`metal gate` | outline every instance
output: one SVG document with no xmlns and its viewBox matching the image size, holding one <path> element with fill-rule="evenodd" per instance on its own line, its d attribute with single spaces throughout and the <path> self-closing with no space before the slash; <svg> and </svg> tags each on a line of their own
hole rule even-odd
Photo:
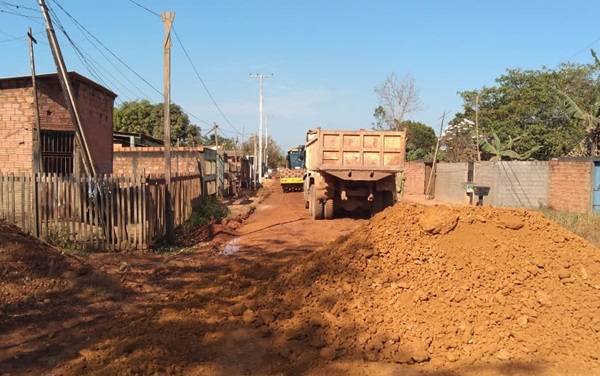
<svg viewBox="0 0 600 376">
<path fill-rule="evenodd" d="M 600 215 L 600 161 L 596 161 L 595 163 L 594 161 L 594 180 L 593 203 L 593 212 L 595 213 L 599 213 Z"/>
</svg>

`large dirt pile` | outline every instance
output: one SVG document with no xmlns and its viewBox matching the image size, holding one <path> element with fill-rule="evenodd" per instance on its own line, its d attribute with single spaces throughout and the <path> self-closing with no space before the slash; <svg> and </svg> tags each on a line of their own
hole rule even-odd
<svg viewBox="0 0 600 376">
<path fill-rule="evenodd" d="M 272 290 L 263 298 L 264 306 L 277 308 L 259 311 L 274 333 L 273 340 L 282 355 L 297 362 L 306 354 L 306 347 L 297 344 L 309 342 L 314 353 L 326 359 L 361 356 L 369 360 L 410 364 L 427 362 L 428 366 L 452 363 L 457 367 L 477 362 L 522 361 L 567 361 L 571 359 L 598 367 L 600 333 L 600 250 L 537 213 L 521 210 L 480 207 L 424 207 L 408 204 L 399 204 L 378 215 L 366 226 L 298 263 L 290 272 L 275 279 Z"/>
</svg>

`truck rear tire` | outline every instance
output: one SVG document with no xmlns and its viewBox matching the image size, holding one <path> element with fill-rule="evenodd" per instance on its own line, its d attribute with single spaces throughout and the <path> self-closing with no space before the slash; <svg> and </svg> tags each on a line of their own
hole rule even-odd
<svg viewBox="0 0 600 376">
<path fill-rule="evenodd" d="M 314 197 L 315 196 L 314 189 L 314 185 L 312 185 L 309 187 L 308 196 L 308 200 L 306 204 L 308 206 L 309 214 L 310 216 L 314 218 L 314 208 L 315 204 Z"/>
<path fill-rule="evenodd" d="M 316 220 L 320 220 L 324 219 L 324 206 L 322 202 L 316 200 L 315 205 L 315 210 L 314 217 Z"/>
<path fill-rule="evenodd" d="M 373 216 L 378 213 L 382 211 L 383 211 L 384 207 L 384 201 L 383 192 L 375 192 L 374 195 L 371 208 L 371 216 Z"/>
<path fill-rule="evenodd" d="M 316 191 L 314 186 L 313 184 L 310 188 L 309 192 L 310 198 L 310 209 L 309 209 L 313 218 L 317 220 L 322 220 L 324 217 L 324 204 L 317 200 L 316 195 Z"/>
<path fill-rule="evenodd" d="M 388 207 L 396 205 L 395 204 L 394 199 L 393 192 L 387 191 L 383 191 L 385 192 L 382 192 L 383 201 L 383 205 L 384 209 Z"/>
<path fill-rule="evenodd" d="M 324 217 L 326 220 L 330 220 L 334 218 L 334 199 L 328 199 L 325 201 L 324 208 Z"/>
</svg>

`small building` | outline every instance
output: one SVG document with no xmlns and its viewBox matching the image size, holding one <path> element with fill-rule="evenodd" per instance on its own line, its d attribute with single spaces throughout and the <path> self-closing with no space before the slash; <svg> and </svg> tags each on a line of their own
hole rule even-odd
<svg viewBox="0 0 600 376">
<path fill-rule="evenodd" d="M 29 173 L 33 172 L 34 138 L 37 123 L 32 80 L 30 75 L 20 77 L 0 78 L 0 152 L 3 156 L 3 162 L 0 166 L 0 172 L 17 173 Z M 57 74 L 36 75 L 36 81 L 40 130 L 39 141 L 41 155 L 40 166 L 43 172 L 49 173 L 72 174 L 76 165 L 73 158 L 73 152 L 75 145 L 75 135 L 73 126 Z M 68 72 L 81 119 L 81 128 L 86 138 L 93 163 L 98 174 L 110 174 L 113 169 L 113 111 L 116 94 L 91 80 L 75 72 Z"/>
</svg>

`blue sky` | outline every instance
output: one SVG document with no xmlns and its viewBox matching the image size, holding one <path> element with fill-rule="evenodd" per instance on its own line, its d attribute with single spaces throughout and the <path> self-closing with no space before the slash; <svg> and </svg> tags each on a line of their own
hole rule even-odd
<svg viewBox="0 0 600 376">
<path fill-rule="evenodd" d="M 158 14 L 163 11 L 175 11 L 174 29 L 178 38 L 173 36 L 171 100 L 184 108 L 193 122 L 207 132 L 216 121 L 225 137 L 247 138 L 259 129 L 259 81 L 249 74 L 273 74 L 273 78 L 264 79 L 263 113 L 272 115 L 268 121 L 269 135 L 284 149 L 303 143 L 306 131 L 317 126 L 327 129 L 351 129 L 370 128 L 378 101 L 374 88 L 392 72 L 401 77 L 411 75 L 419 89 L 423 110 L 410 115 L 410 119 L 423 122 L 438 131 L 442 114 L 447 111 L 446 122 L 462 107 L 457 92 L 489 86 L 509 68 L 536 69 L 557 67 L 561 62 L 591 63 L 590 47 L 600 51 L 600 30 L 597 26 L 597 2 L 576 0 L 569 2 L 529 0 L 479 1 L 397 1 L 307 0 L 302 1 L 230 0 L 209 1 L 193 0 L 46 0 L 56 16 L 55 27 L 68 69 L 76 71 L 104 85 L 119 95 L 116 106 L 125 101 L 147 99 L 154 103 L 162 103 L 164 27 Z M 0 77 L 30 75 L 28 44 L 24 36 L 29 25 L 39 43 L 35 47 L 37 73 L 56 72 L 44 31 L 45 27 L 36 0 L 0 0 Z M 86 57 L 80 60 L 71 44 L 57 26 L 59 22 Z M 87 32 L 78 27 L 60 7 L 81 25 Z M 94 67 L 92 73 L 85 65 Z"/>
</svg>

